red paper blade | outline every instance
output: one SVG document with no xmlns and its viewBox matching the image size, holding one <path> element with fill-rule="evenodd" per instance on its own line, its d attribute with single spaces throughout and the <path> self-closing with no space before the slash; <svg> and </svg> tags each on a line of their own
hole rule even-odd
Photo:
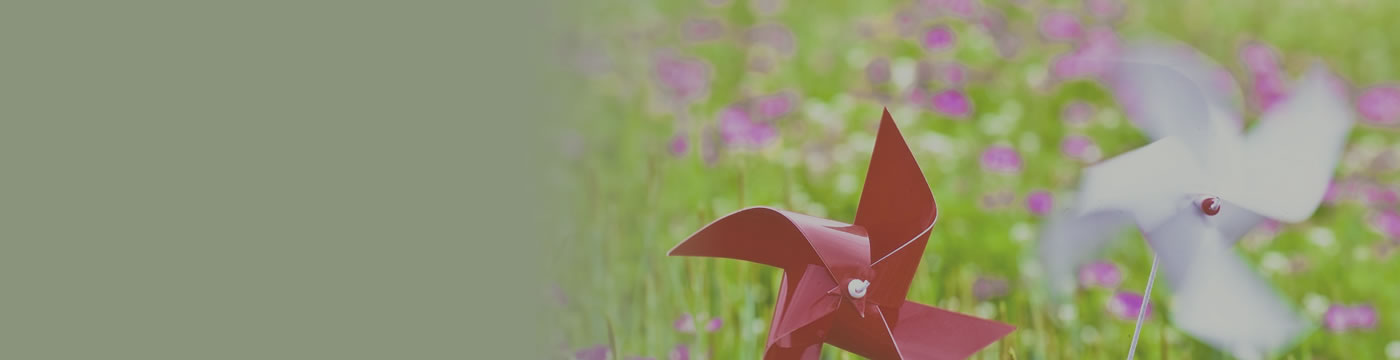
<svg viewBox="0 0 1400 360">
<path fill-rule="evenodd" d="M 870 233 L 871 263 L 876 262 L 900 248 L 909 245 L 932 226 L 936 215 L 936 208 L 933 196 L 926 180 L 913 155 L 902 137 L 889 112 L 885 110 L 879 127 L 874 149 L 855 217 L 854 224 L 864 227 Z"/>
<path fill-rule="evenodd" d="M 831 322 L 831 317 L 817 320 L 821 324 L 815 324 L 809 328 L 800 328 L 782 337 L 777 336 L 779 329 L 779 325 L 785 311 L 789 293 L 795 293 L 800 275 L 794 275 L 784 272 L 767 341 L 764 356 L 765 360 L 819 360 L 826 332 Z"/>
<path fill-rule="evenodd" d="M 836 312 L 835 316 L 836 320 L 831 332 L 827 338 L 827 343 L 863 357 L 879 360 L 888 359 L 900 359 L 900 351 L 897 347 L 893 336 L 886 325 L 886 316 L 879 307 L 872 307 L 863 318 L 855 311 L 849 307 L 843 307 Z"/>
<path fill-rule="evenodd" d="M 1003 323 L 974 317 L 913 302 L 908 300 L 899 311 L 898 319 L 889 323 L 897 347 L 905 359 L 963 359 L 967 358 L 1012 332 L 1016 327 Z"/>
<path fill-rule="evenodd" d="M 775 316 L 770 327 L 770 336 L 768 343 L 770 347 L 799 331 L 816 329 L 810 333 L 823 334 L 830 326 L 830 316 L 839 306 L 842 299 L 839 295 L 830 295 L 826 292 L 836 286 L 836 282 L 832 280 L 828 272 L 821 266 L 809 265 L 801 275 L 794 276 L 790 273 L 785 273 L 785 282 L 790 279 L 797 285 L 783 290 L 778 300 L 780 305 L 775 310 Z M 795 339 L 788 339 L 787 341 L 798 340 L 798 345 L 805 345 L 800 342 L 806 336 L 799 336 Z"/>
<path fill-rule="evenodd" d="M 887 109 L 883 115 L 870 165 L 854 223 L 869 232 L 872 263 L 877 274 L 876 285 L 870 288 L 870 300 L 884 307 L 886 313 L 897 313 L 907 294 L 915 272 L 921 260 L 928 238 L 928 234 L 936 218 L 937 208 L 926 179 Z"/>
<path fill-rule="evenodd" d="M 722 217 L 701 229 L 668 252 L 668 256 L 694 256 L 727 258 L 748 261 L 773 266 L 800 273 L 810 264 L 821 264 L 819 257 L 792 219 L 775 209 L 762 207 L 753 207 L 740 210 Z"/>
</svg>

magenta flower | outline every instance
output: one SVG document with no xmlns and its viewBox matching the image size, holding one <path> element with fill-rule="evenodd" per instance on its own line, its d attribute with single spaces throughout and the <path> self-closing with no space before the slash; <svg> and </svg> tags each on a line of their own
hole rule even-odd
<svg viewBox="0 0 1400 360">
<path fill-rule="evenodd" d="M 1091 138 L 1081 135 L 1069 135 L 1064 138 L 1061 143 L 1061 151 L 1067 156 L 1073 159 L 1086 163 L 1090 163 L 1097 162 L 1102 156 L 1101 150 Z"/>
<path fill-rule="evenodd" d="M 1282 72 L 1279 65 L 1277 52 L 1272 48 L 1266 44 L 1255 42 L 1249 42 L 1241 47 L 1240 52 L 1240 57 L 1242 61 L 1253 74 L 1277 74 Z"/>
<path fill-rule="evenodd" d="M 1143 304 L 1144 298 L 1142 295 L 1130 292 L 1119 292 L 1111 298 L 1110 298 L 1106 306 L 1109 313 L 1121 319 L 1129 321 L 1135 321 Z M 1150 316 L 1152 312 L 1152 307 L 1149 303 L 1143 315 Z"/>
<path fill-rule="evenodd" d="M 1079 281 L 1081 286 L 1085 288 L 1094 288 L 1115 289 L 1123 282 L 1123 276 L 1118 265 L 1114 263 L 1106 261 L 1095 261 L 1081 267 L 1079 273 Z M 1133 308 L 1134 315 L 1137 308 Z"/>
<path fill-rule="evenodd" d="M 687 103 L 701 98 L 708 89 L 712 76 L 709 64 L 699 58 L 681 58 L 670 52 L 661 52 L 654 57 L 654 73 L 663 93 L 675 101 L 683 103 Z"/>
<path fill-rule="evenodd" d="M 999 277 L 978 277 L 974 282 L 972 290 L 975 298 L 979 301 L 989 300 L 999 298 L 1005 296 L 1009 291 L 1009 285 L 1007 280 Z"/>
<path fill-rule="evenodd" d="M 1039 190 L 1028 194 L 1026 198 L 1026 206 L 1028 211 L 1035 215 L 1041 215 L 1041 216 L 1049 214 L 1053 208 L 1053 196 L 1049 191 Z"/>
<path fill-rule="evenodd" d="M 794 34 L 784 25 L 775 23 L 756 25 L 748 31 L 748 38 L 750 42 L 757 45 L 769 47 L 782 56 L 790 56 L 795 52 L 796 42 Z"/>
<path fill-rule="evenodd" d="M 704 42 L 718 39 L 724 35 L 724 23 L 718 20 L 705 18 L 706 19 L 690 19 L 683 24 L 683 35 L 686 40 L 693 42 Z"/>
<path fill-rule="evenodd" d="M 1392 125 L 1400 123 L 1400 87 L 1392 86 L 1378 86 L 1367 89 L 1359 96 L 1357 102 L 1358 111 L 1368 123 L 1380 125 Z"/>
<path fill-rule="evenodd" d="M 689 141 L 687 136 L 683 133 L 678 133 L 672 137 L 669 145 L 669 149 L 672 155 L 681 156 L 685 155 L 689 147 Z"/>
<path fill-rule="evenodd" d="M 934 0 L 937 2 L 939 9 L 953 16 L 963 18 L 970 18 L 976 14 L 978 8 L 974 0 Z"/>
<path fill-rule="evenodd" d="M 1323 316 L 1323 323 L 1328 330 L 1334 332 L 1342 332 L 1354 330 L 1369 330 L 1375 327 L 1377 320 L 1377 315 L 1374 308 L 1370 305 L 1366 304 L 1355 306 L 1350 306 L 1335 304 L 1331 305 Z"/>
<path fill-rule="evenodd" d="M 785 0 L 754 0 L 749 2 L 752 11 L 756 14 L 762 16 L 771 16 L 776 14 L 783 10 L 785 4 Z"/>
<path fill-rule="evenodd" d="M 1384 210 L 1371 217 L 1369 223 L 1374 230 L 1392 239 L 1400 239 L 1400 215 L 1393 210 Z"/>
<path fill-rule="evenodd" d="M 731 106 L 719 113 L 719 126 L 721 137 L 726 144 L 751 147 L 761 147 L 766 145 L 776 138 L 776 130 L 772 125 L 765 122 L 755 121 L 748 112 L 743 110 L 740 106 Z"/>
<path fill-rule="evenodd" d="M 722 319 L 718 317 L 709 319 L 705 326 L 705 332 L 714 332 L 718 330 L 722 327 L 723 323 Z"/>
<path fill-rule="evenodd" d="M 972 105 L 970 101 L 962 92 L 955 89 L 948 89 L 933 95 L 929 100 L 930 104 L 934 110 L 946 115 L 956 117 L 965 117 L 971 114 L 972 109 Z"/>
<path fill-rule="evenodd" d="M 1015 149 L 1008 146 L 993 145 L 984 150 L 981 156 L 981 166 L 984 171 L 999 173 L 1018 173 L 1021 169 L 1021 158 Z"/>
<path fill-rule="evenodd" d="M 695 333 L 696 329 L 694 325 L 694 318 L 688 313 L 683 313 L 673 324 L 673 326 L 678 332 L 690 334 L 691 333 Z"/>
<path fill-rule="evenodd" d="M 609 348 L 603 344 L 576 351 L 574 354 L 574 359 L 579 360 L 606 360 L 609 358 L 610 352 Z"/>
<path fill-rule="evenodd" d="M 1081 128 L 1088 126 L 1092 122 L 1095 112 L 1095 108 L 1090 104 L 1083 101 L 1074 101 L 1065 105 L 1061 111 L 1061 120 L 1068 125 Z"/>
<path fill-rule="evenodd" d="M 1085 0 L 1085 6 L 1094 17 L 1103 20 L 1109 20 L 1114 19 L 1122 15 L 1124 8 L 1123 4 L 1118 0 Z"/>
<path fill-rule="evenodd" d="M 981 200 L 981 204 L 984 210 L 995 210 L 1004 208 L 1014 203 L 1015 195 L 1012 191 L 1007 190 L 991 191 L 983 195 Z"/>
<path fill-rule="evenodd" d="M 943 83 L 949 86 L 961 86 L 966 80 L 966 74 L 967 70 L 962 64 L 955 62 L 950 62 L 948 63 L 940 64 L 935 70 L 938 79 Z"/>
<path fill-rule="evenodd" d="M 935 51 L 947 49 L 952 47 L 955 41 L 955 35 L 949 27 L 945 25 L 936 25 L 925 32 L 923 39 L 923 44 L 925 48 L 931 51 Z"/>
<path fill-rule="evenodd" d="M 683 344 L 679 344 L 669 353 L 669 360 L 690 360 L 690 351 L 688 345 Z"/>
<path fill-rule="evenodd" d="M 1043 16 L 1040 20 L 1039 29 L 1043 36 L 1052 41 L 1068 41 L 1076 39 L 1083 35 L 1083 30 L 1079 21 L 1073 14 L 1062 11 L 1053 11 Z"/>
<path fill-rule="evenodd" d="M 1288 91 L 1286 81 L 1283 77 L 1282 73 L 1260 73 L 1254 75 L 1252 87 L 1252 98 L 1262 111 L 1267 111 L 1271 109 L 1286 98 Z"/>
<path fill-rule="evenodd" d="M 890 61 L 886 58 L 881 57 L 873 60 L 866 66 L 865 71 L 867 79 L 871 84 L 878 85 L 883 84 L 889 81 L 891 76 Z"/>
<path fill-rule="evenodd" d="M 1386 208 L 1390 208 L 1400 204 L 1400 195 L 1397 195 L 1396 191 L 1390 188 L 1377 184 L 1368 184 L 1362 188 L 1364 202 L 1368 205 L 1375 207 Z"/>
<path fill-rule="evenodd" d="M 784 92 L 761 97 L 756 102 L 756 110 L 760 119 L 769 120 L 779 118 L 788 114 L 794 109 L 796 95 L 788 92 Z"/>
</svg>

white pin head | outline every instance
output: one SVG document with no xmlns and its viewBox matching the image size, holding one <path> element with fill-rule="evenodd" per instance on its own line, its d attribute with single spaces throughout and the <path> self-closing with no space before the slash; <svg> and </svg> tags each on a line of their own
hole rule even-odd
<svg viewBox="0 0 1400 360">
<path fill-rule="evenodd" d="M 865 280 L 853 279 L 848 284 L 848 293 L 851 297 L 856 299 L 863 298 L 869 285 L 869 281 Z"/>
</svg>

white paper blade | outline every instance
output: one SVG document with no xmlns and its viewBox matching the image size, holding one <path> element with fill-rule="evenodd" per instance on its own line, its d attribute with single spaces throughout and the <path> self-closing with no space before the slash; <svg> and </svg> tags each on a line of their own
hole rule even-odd
<svg viewBox="0 0 1400 360">
<path fill-rule="evenodd" d="M 1241 168 L 1243 177 L 1228 185 L 1231 199 L 1263 215 L 1285 222 L 1298 222 L 1309 218 L 1320 203 L 1339 160 L 1355 117 L 1349 101 L 1330 84 L 1325 66 L 1313 65 L 1290 97 L 1266 114 L 1245 138 Z"/>
<path fill-rule="evenodd" d="M 1077 216 L 1069 212 L 1057 214 L 1049 220 L 1039 240 L 1039 256 L 1053 296 L 1058 300 L 1063 299 L 1072 294 L 1077 287 L 1077 268 L 1094 259 L 1114 240 L 1125 233 L 1132 223 L 1132 218 L 1125 212 L 1105 211 Z"/>
<path fill-rule="evenodd" d="M 1154 140 L 1173 136 L 1182 138 L 1205 161 L 1204 153 L 1217 152 L 1213 147 L 1237 141 L 1242 125 L 1238 103 L 1242 97 L 1232 78 L 1226 77 L 1222 67 L 1209 61 L 1206 57 L 1187 46 L 1171 42 L 1146 42 L 1132 45 L 1114 63 L 1109 83 L 1119 101 L 1132 119 Z"/>
<path fill-rule="evenodd" d="M 1268 283 L 1243 261 L 1217 229 L 1209 225 L 1208 217 L 1199 212 L 1185 211 L 1145 234 L 1162 262 L 1162 271 L 1173 294 L 1171 319 L 1174 324 L 1190 335 L 1225 352 L 1241 356 L 1256 357 L 1273 353 L 1288 346 L 1302 335 L 1310 326 Z"/>
<path fill-rule="evenodd" d="M 1126 211 L 1131 213 L 1137 224 L 1144 229 L 1154 228 L 1179 211 L 1181 200 L 1212 192 L 1211 186 L 1206 182 L 1205 172 L 1192 155 L 1186 144 L 1174 137 L 1168 137 L 1138 149 L 1133 150 L 1085 169 L 1078 200 L 1080 214 L 1104 211 Z"/>
</svg>

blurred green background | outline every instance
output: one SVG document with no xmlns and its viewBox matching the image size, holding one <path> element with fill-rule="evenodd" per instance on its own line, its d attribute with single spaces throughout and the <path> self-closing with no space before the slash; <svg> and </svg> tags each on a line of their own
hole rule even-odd
<svg viewBox="0 0 1400 360">
<path fill-rule="evenodd" d="M 565 91 L 574 95 L 566 127 L 553 134 L 562 162 L 551 168 L 553 185 L 573 196 L 559 200 L 573 215 L 552 242 L 555 282 L 545 291 L 552 302 L 549 344 L 560 358 L 759 359 L 782 270 L 733 260 L 666 257 L 666 251 L 700 227 L 741 207 L 767 205 L 843 221 L 853 218 L 882 107 L 890 110 L 934 190 L 941 211 L 909 299 L 1014 324 L 1019 330 L 976 355 L 985 359 L 1123 358 L 1133 329 L 1133 319 L 1115 314 L 1119 293 L 1141 293 L 1152 256 L 1138 235 L 1125 235 L 1105 257 L 1123 281 L 1085 287 L 1070 305 L 1050 303 L 1034 256 L 1036 235 L 1048 211 L 1063 208 L 1083 166 L 1148 143 L 1090 69 L 1075 65 L 1074 56 L 1110 50 L 1119 42 L 1154 35 L 1186 42 L 1229 70 L 1242 92 L 1248 123 L 1283 96 L 1308 62 L 1319 58 L 1346 81 L 1360 116 L 1327 202 L 1308 222 L 1265 225 L 1244 238 L 1238 250 L 1320 327 L 1280 356 L 1292 359 L 1400 359 L 1400 324 L 1389 317 L 1400 304 L 1400 289 L 1389 284 L 1400 272 L 1392 251 L 1400 232 L 1395 189 L 1400 147 L 1392 127 L 1400 111 L 1400 66 L 1392 59 L 1400 50 L 1399 2 L 1380 0 L 1320 1 L 1077 1 L 1005 0 L 864 1 L 722 0 L 638 1 L 606 0 L 568 5 L 572 27 L 557 58 L 568 70 Z M 1211 359 L 1228 357 L 1167 324 L 1168 288 L 1157 288 L 1137 358 Z M 1375 321 L 1343 326 L 1328 317 L 1344 313 Z M 858 358 L 828 345 L 824 359 Z"/>
</svg>

